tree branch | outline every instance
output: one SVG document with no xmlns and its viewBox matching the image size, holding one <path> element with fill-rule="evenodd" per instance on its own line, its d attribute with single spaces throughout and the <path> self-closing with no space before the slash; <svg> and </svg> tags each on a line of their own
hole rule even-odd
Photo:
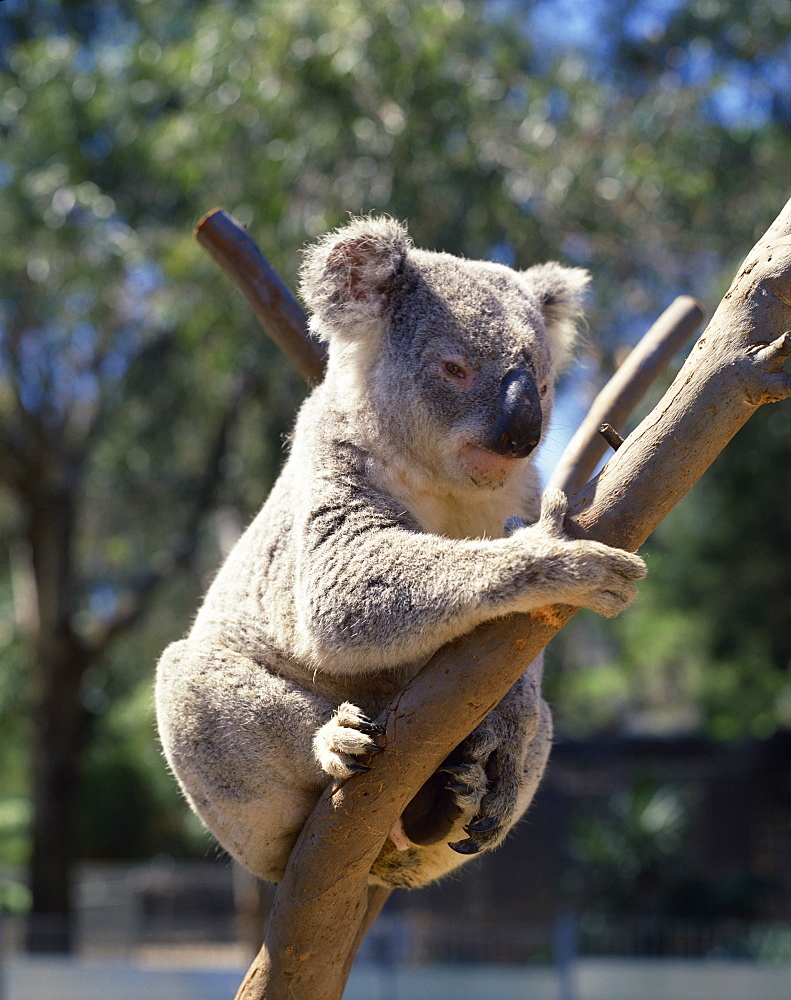
<svg viewBox="0 0 791 1000">
<path fill-rule="evenodd" d="M 596 396 L 586 416 L 568 444 L 552 474 L 549 485 L 572 496 L 589 480 L 606 449 L 606 441 L 598 431 L 605 422 L 618 431 L 622 431 L 629 417 L 654 382 L 665 369 L 675 354 L 684 346 L 700 325 L 704 315 L 704 308 L 695 299 L 688 296 L 679 296 L 660 316 L 629 354 L 612 377 Z"/>
<path fill-rule="evenodd" d="M 236 1000 L 340 1000 L 367 909 L 369 871 L 393 824 L 411 798 L 451 750 L 476 727 L 576 610 L 562 605 L 488 623 L 439 651 L 397 697 L 383 717 L 387 732 L 387 752 L 376 756 L 368 773 L 355 776 L 338 789 L 326 789 L 297 841 L 284 877 L 276 893 L 265 942 L 238 993 Z M 791 396 L 791 378 L 782 368 L 791 351 L 791 335 L 781 332 L 791 326 L 791 201 L 745 261 L 714 317 L 662 401 L 629 437 L 598 477 L 573 496 L 565 530 L 634 551 L 705 471 L 733 435 L 761 404 Z"/>
<path fill-rule="evenodd" d="M 322 344 L 307 334 L 307 319 L 301 307 L 242 226 L 222 209 L 214 209 L 201 219 L 194 231 L 195 238 L 231 278 L 249 301 L 264 329 L 291 361 L 299 372 L 312 387 L 322 380 L 326 363 L 326 353 Z"/>
</svg>

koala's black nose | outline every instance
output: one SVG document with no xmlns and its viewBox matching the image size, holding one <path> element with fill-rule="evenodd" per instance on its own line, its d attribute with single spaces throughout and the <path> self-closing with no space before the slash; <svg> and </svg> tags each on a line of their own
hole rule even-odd
<svg viewBox="0 0 791 1000">
<path fill-rule="evenodd" d="M 498 454 L 521 458 L 527 456 L 539 443 L 542 425 L 542 416 L 540 395 L 531 374 L 526 369 L 514 369 L 506 374 L 501 383 L 498 415 L 488 447 Z"/>
</svg>

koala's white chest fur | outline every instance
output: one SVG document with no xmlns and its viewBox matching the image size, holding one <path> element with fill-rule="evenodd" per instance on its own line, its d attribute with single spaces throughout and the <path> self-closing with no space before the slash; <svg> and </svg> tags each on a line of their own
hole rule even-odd
<svg viewBox="0 0 791 1000">
<path fill-rule="evenodd" d="M 412 465 L 396 459 L 372 469 L 372 477 L 380 488 L 394 498 L 399 499 L 424 531 L 449 538 L 503 538 L 503 521 L 514 513 L 531 520 L 537 513 L 539 491 L 537 475 L 529 462 L 521 462 L 512 475 L 501 488 L 489 490 L 471 486 L 466 489 L 426 475 Z"/>
</svg>

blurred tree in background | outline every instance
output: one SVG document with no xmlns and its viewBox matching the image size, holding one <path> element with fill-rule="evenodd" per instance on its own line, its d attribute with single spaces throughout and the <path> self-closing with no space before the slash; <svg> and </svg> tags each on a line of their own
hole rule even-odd
<svg viewBox="0 0 791 1000">
<path fill-rule="evenodd" d="M 173 3 L 5 0 L 0 11 L 0 222 L 5 241 L 0 266 L 0 596 L 0 726 L 0 856 L 32 861 L 34 908 L 39 915 L 68 913 L 70 863 L 75 856 L 143 856 L 157 850 L 205 850 L 205 842 L 178 806 L 153 738 L 149 679 L 159 650 L 185 629 L 205 579 L 271 485 L 302 386 L 257 327 L 245 303 L 191 240 L 192 225 L 219 203 L 245 222 L 275 267 L 293 287 L 300 245 L 357 212 L 386 211 L 407 221 L 416 244 L 523 266 L 556 255 L 594 272 L 589 358 L 571 377 L 546 451 L 557 456 L 580 408 L 629 345 L 677 292 L 690 292 L 714 306 L 743 255 L 785 201 L 791 144 L 791 7 L 780 1 L 745 7 L 734 0 L 571 2 L 334 0 L 179 0 Z M 791 448 L 786 411 L 765 407 L 650 542 L 648 579 L 636 608 L 614 624 L 583 616 L 557 642 L 549 683 L 562 729 L 704 728 L 722 738 L 791 724 L 790 513 L 783 499 Z"/>
<path fill-rule="evenodd" d="M 583 874 L 578 891 L 584 899 L 578 905 L 578 912 L 591 916 L 602 915 L 635 918 L 667 911 L 667 901 L 662 897 L 673 884 L 676 869 L 680 866 L 679 851 L 687 830 L 687 812 L 682 794 L 671 786 L 657 784 L 650 778 L 639 776 L 633 782 L 610 797 L 602 816 L 583 812 L 575 818 L 572 840 L 573 852 Z"/>
</svg>

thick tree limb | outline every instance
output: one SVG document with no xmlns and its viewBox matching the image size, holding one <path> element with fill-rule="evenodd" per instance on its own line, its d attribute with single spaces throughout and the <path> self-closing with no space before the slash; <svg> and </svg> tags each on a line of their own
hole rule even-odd
<svg viewBox="0 0 791 1000">
<path fill-rule="evenodd" d="M 393 823 L 413 795 L 444 758 L 494 706 L 576 609 L 559 606 L 488 623 L 439 651 L 398 696 L 385 715 L 388 752 L 375 756 L 369 773 L 356 775 L 338 790 L 326 790 L 300 835 L 276 895 L 264 946 L 239 991 L 236 1000 L 340 1000 L 359 927 L 366 911 L 368 873 Z M 705 471 L 735 433 L 761 404 L 791 396 L 791 377 L 782 368 L 791 351 L 791 307 L 791 200 L 768 232 L 749 255 L 709 325 L 662 401 L 629 437 L 598 477 L 574 496 L 566 526 L 570 534 L 589 537 L 634 551 Z"/>
<path fill-rule="evenodd" d="M 605 451 L 607 443 L 600 433 L 600 427 L 605 423 L 622 432 L 630 415 L 653 383 L 666 368 L 673 357 L 689 340 L 698 328 L 704 316 L 704 308 L 691 296 L 678 296 L 660 316 L 637 344 L 594 400 L 587 414 L 564 451 L 551 477 L 549 486 L 559 489 L 570 496 L 588 482 Z"/>
</svg>

